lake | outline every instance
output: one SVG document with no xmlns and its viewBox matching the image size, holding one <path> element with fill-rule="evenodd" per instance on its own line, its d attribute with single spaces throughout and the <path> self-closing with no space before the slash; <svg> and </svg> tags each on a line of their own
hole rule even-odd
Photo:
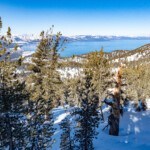
<svg viewBox="0 0 150 150">
<path fill-rule="evenodd" d="M 137 48 L 143 45 L 150 43 L 150 40 L 113 40 L 109 41 L 89 41 L 87 42 L 79 41 L 67 43 L 63 46 L 65 48 L 63 52 L 62 50 L 60 53 L 61 56 L 66 57 L 74 55 L 78 55 L 87 53 L 93 51 L 100 50 L 102 46 L 103 47 L 105 52 L 110 52 L 116 50 L 132 50 Z M 23 50 L 28 51 L 35 51 L 36 47 L 38 43 L 27 43 L 29 44 L 24 44 L 22 47 Z"/>
</svg>

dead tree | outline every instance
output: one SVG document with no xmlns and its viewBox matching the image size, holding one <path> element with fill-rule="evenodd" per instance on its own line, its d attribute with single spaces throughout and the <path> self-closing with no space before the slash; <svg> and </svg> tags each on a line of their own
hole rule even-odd
<svg viewBox="0 0 150 150">
<path fill-rule="evenodd" d="M 112 96 L 112 101 L 109 101 L 106 97 L 104 101 L 104 102 L 109 105 L 111 106 L 111 113 L 109 117 L 108 118 L 108 122 L 110 127 L 109 130 L 109 134 L 111 135 L 118 136 L 119 134 L 119 130 L 120 114 L 120 107 L 121 91 L 121 83 L 122 85 L 121 80 L 122 68 L 123 66 L 121 65 L 118 69 L 114 78 L 115 80 L 115 86 L 112 90 L 110 95 Z"/>
</svg>

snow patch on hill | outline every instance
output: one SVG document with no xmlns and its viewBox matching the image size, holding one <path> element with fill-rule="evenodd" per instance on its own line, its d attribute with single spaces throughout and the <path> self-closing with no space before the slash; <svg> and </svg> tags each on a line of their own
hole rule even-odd
<svg viewBox="0 0 150 150">
<path fill-rule="evenodd" d="M 80 76 L 79 75 L 82 70 L 81 68 L 75 68 L 67 67 L 63 69 L 58 69 L 58 70 L 63 78 L 69 78 L 67 77 L 72 78 L 76 76 Z"/>
</svg>

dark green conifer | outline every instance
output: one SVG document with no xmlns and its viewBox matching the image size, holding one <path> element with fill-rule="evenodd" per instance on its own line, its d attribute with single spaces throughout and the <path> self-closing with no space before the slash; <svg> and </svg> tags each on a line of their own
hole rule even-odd
<svg viewBox="0 0 150 150">
<path fill-rule="evenodd" d="M 52 110 L 55 105 L 57 105 L 56 103 L 59 96 L 57 93 L 59 89 L 59 85 L 61 84 L 61 80 L 58 72 L 57 71 L 58 51 L 60 47 L 60 40 L 61 34 L 59 33 L 55 36 L 50 30 L 50 34 L 48 33 L 41 32 L 41 40 L 39 44 L 35 53 L 33 54 L 32 63 L 29 67 L 30 72 L 31 70 L 31 75 L 29 76 L 28 81 L 29 88 L 31 92 L 31 103 L 31 107 L 29 111 L 29 119 L 30 132 L 29 130 L 31 144 L 33 149 L 44 149 L 49 148 L 51 147 L 53 142 L 52 136 L 54 132 L 53 123 L 53 119 Z"/>
<path fill-rule="evenodd" d="M 1 58 L 0 65 L 0 121 L 0 146 L 3 150 L 4 149 L 8 146 L 10 150 L 22 148 L 25 144 L 25 138 L 24 140 L 25 135 L 24 120 L 24 110 L 23 108 L 24 102 L 27 97 L 26 98 L 26 93 L 24 93 L 25 88 L 25 84 L 24 82 L 20 82 L 18 76 L 16 72 L 18 67 L 18 61 L 11 62 L 10 56 L 13 51 L 9 51 L 9 46 L 11 43 L 11 33 L 9 29 L 9 34 L 5 37 L 1 39 L 2 43 L 2 46 L 0 50 L 1 52 L 0 60 Z"/>
<path fill-rule="evenodd" d="M 2 21 L 0 16 L 0 31 L 2 27 Z"/>
<path fill-rule="evenodd" d="M 99 115 L 98 108 L 99 102 L 98 95 L 95 91 L 95 89 L 92 82 L 92 77 L 90 72 L 89 71 L 85 71 L 85 75 L 83 79 L 79 81 L 78 86 L 78 90 L 77 90 L 80 103 L 80 108 L 75 111 L 76 116 L 78 113 L 77 122 L 77 126 L 75 132 L 75 141 L 79 142 L 78 148 L 81 150 L 92 150 L 94 149 L 93 140 L 97 135 L 98 134 L 96 130 L 98 126 L 99 122 Z"/>
<path fill-rule="evenodd" d="M 71 118 L 67 117 L 60 123 L 60 128 L 62 131 L 61 137 L 60 138 L 61 140 L 60 145 L 60 149 L 63 150 L 73 150 L 74 149 L 73 144 L 73 140 L 71 136 L 71 124 L 70 119 Z"/>
</svg>

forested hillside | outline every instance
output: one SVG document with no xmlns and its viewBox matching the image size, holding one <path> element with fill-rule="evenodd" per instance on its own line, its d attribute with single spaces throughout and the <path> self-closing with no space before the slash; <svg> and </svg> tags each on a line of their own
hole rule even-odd
<svg viewBox="0 0 150 150">
<path fill-rule="evenodd" d="M 63 45 L 66 41 L 60 32 L 53 34 L 53 27 L 46 31 L 40 32 L 40 41 L 34 53 L 27 57 L 19 55 L 13 60 L 12 55 L 17 53 L 18 49 L 18 45 L 13 43 L 11 29 L 9 26 L 6 35 L 0 35 L 0 149 L 21 150 L 44 150 L 48 149 L 57 150 L 91 150 L 110 149 L 114 150 L 129 149 L 141 149 L 142 144 L 144 149 L 150 148 L 148 135 L 150 131 L 147 126 L 150 121 L 149 114 L 150 84 L 149 80 L 150 76 L 150 45 L 148 44 L 134 50 L 130 51 L 121 50 L 107 53 L 101 47 L 99 51 L 94 51 L 88 54 L 66 58 L 60 57 L 59 52 L 64 48 Z M 2 21 L 0 18 L 0 32 L 2 29 Z M 143 136 L 143 142 L 142 139 L 140 136 Z"/>
</svg>

